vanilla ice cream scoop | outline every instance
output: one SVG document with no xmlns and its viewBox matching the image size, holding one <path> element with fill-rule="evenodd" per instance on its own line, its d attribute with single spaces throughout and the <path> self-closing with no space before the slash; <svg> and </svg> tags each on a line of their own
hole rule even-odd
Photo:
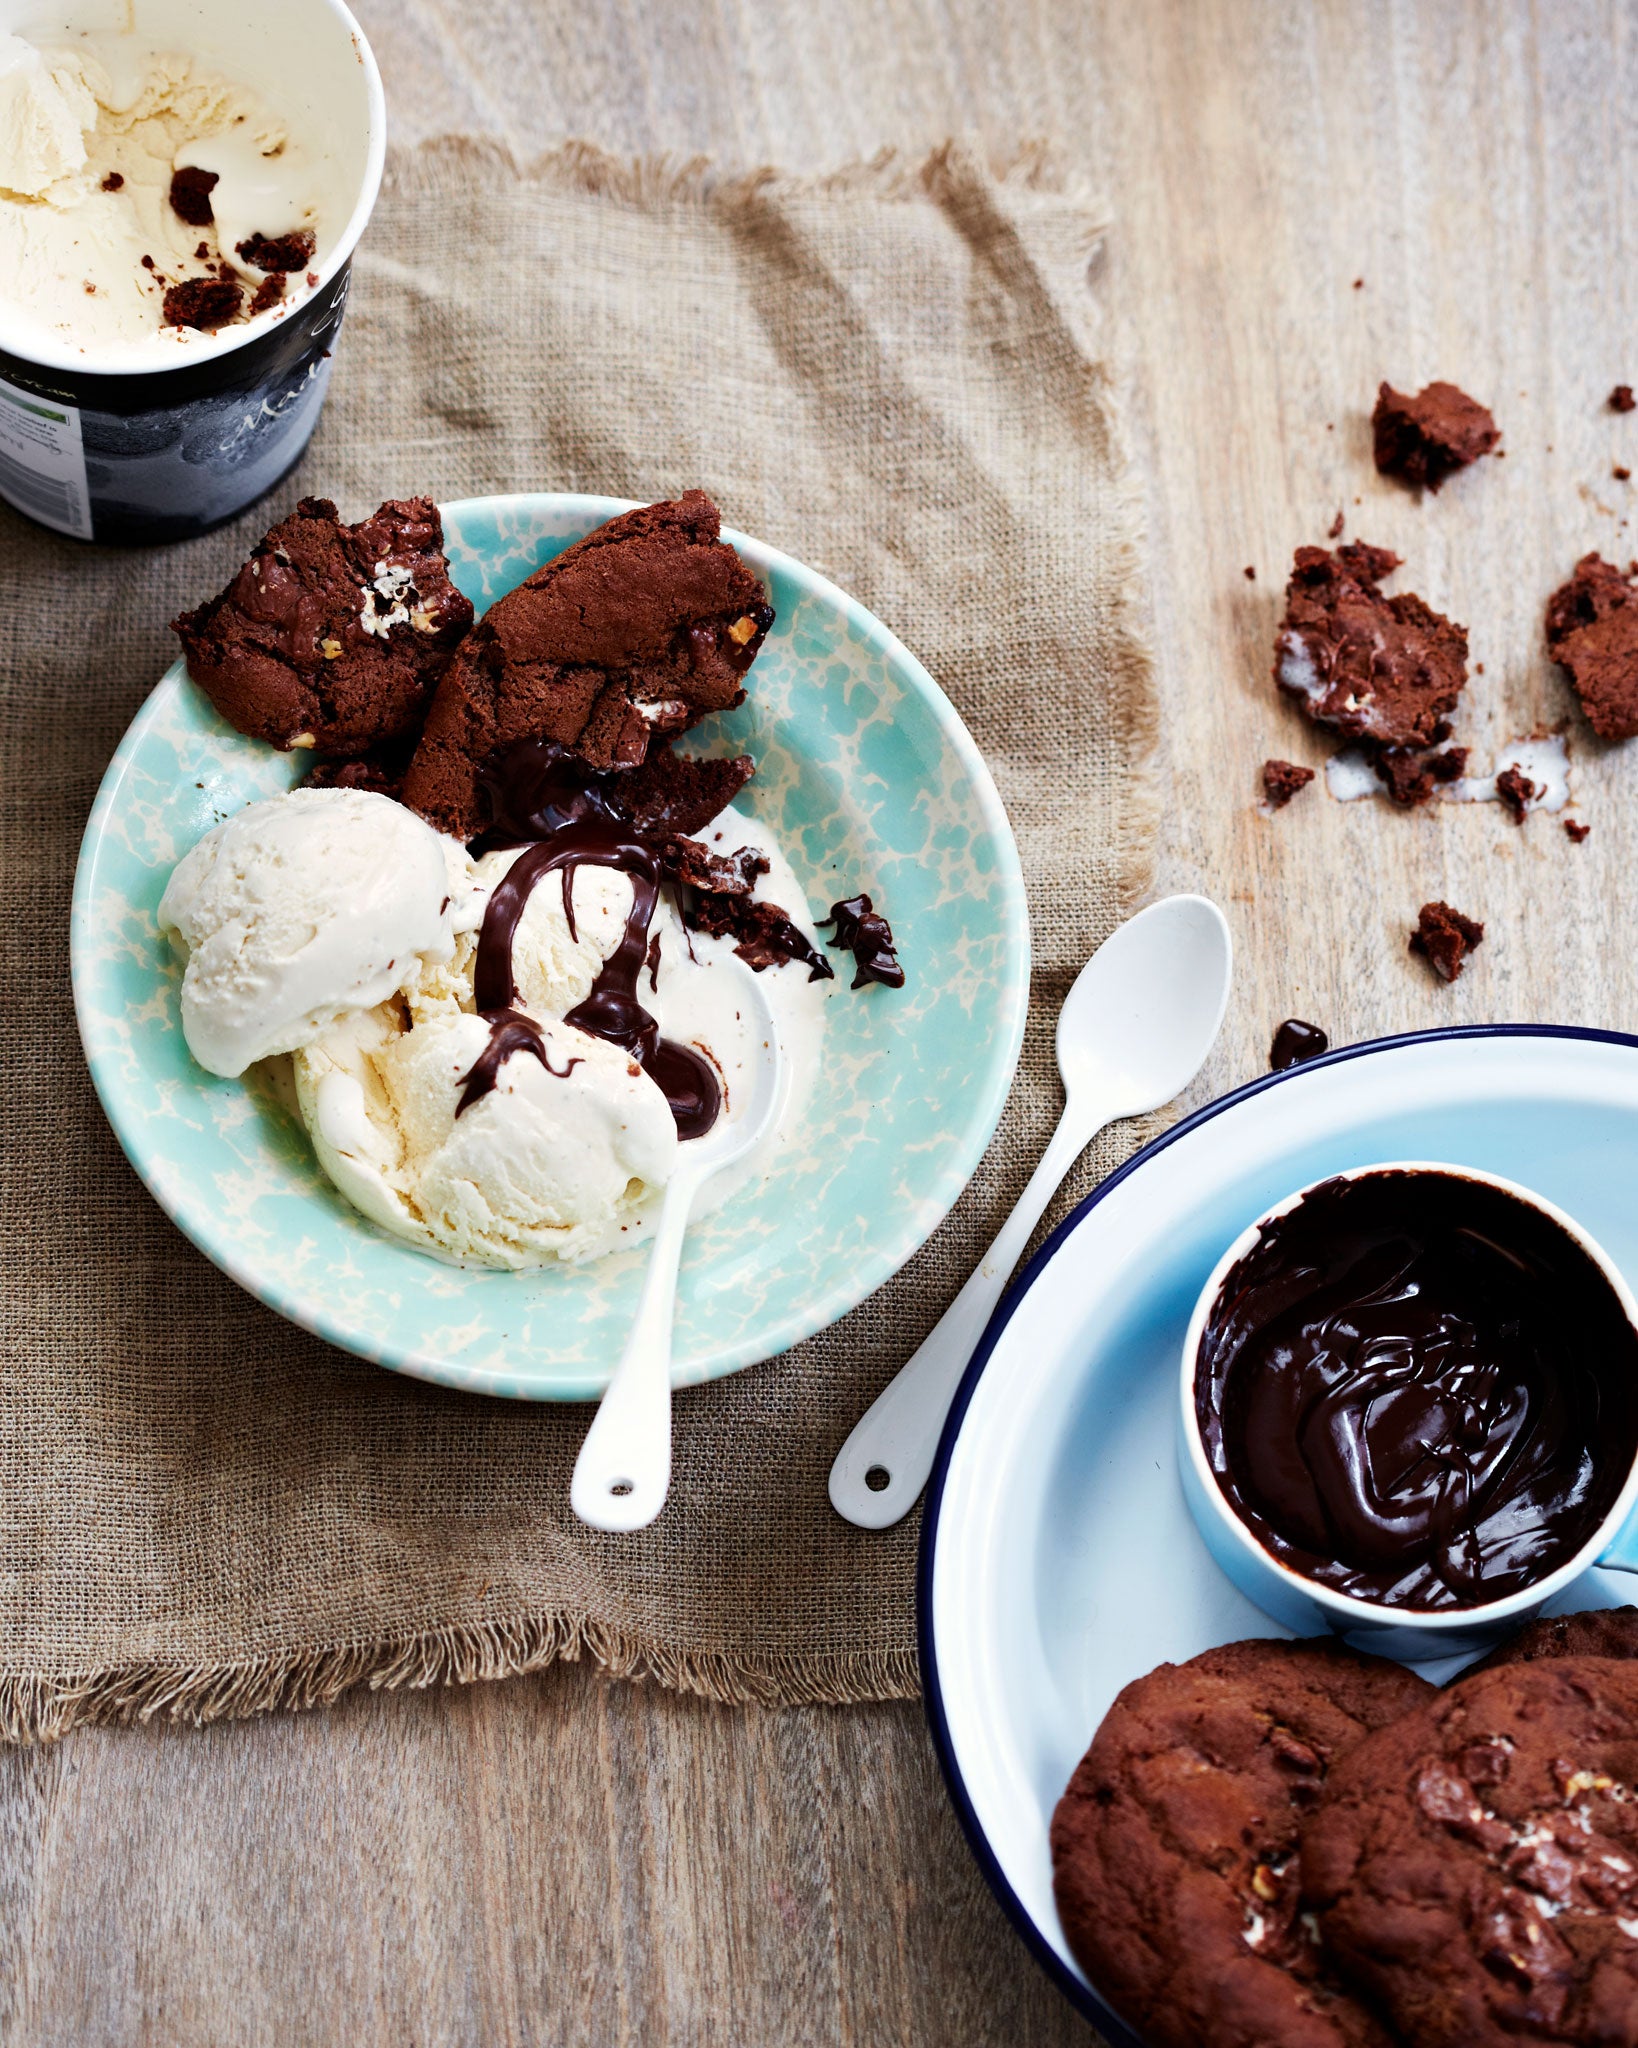
<svg viewBox="0 0 1638 2048">
<path fill-rule="evenodd" d="M 515 1269 L 599 1255 L 619 1244 L 675 1166 L 679 1137 L 665 1096 L 630 1054 L 558 1021 L 543 1017 L 513 1033 L 517 1043 L 498 1064 L 490 1090 L 471 1100 L 466 1082 L 492 1045 L 492 1023 L 481 1015 L 451 1009 L 405 1031 L 393 1005 L 344 1021 L 296 1056 L 297 1100 L 321 1164 L 342 1193 L 367 1216 L 394 1234 L 458 1262 Z"/>
<path fill-rule="evenodd" d="M 379 1005 L 408 980 L 452 956 L 457 935 L 480 918 L 482 905 L 465 852 L 387 796 L 347 789 L 300 788 L 252 805 L 214 828 L 177 864 L 161 900 L 157 920 L 186 956 L 181 1003 L 184 1034 L 194 1058 L 212 1073 L 235 1077 L 257 1060 L 303 1046 L 344 1016 Z"/>
<path fill-rule="evenodd" d="M 98 104 L 82 58 L 65 52 L 51 58 L 16 35 L 0 32 L 0 190 L 31 199 L 82 169 L 88 159 L 83 132 L 95 123 Z"/>
</svg>

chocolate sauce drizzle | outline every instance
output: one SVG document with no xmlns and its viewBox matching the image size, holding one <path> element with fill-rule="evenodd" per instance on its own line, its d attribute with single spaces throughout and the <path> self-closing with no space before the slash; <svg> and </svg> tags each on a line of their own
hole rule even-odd
<svg viewBox="0 0 1638 2048">
<path fill-rule="evenodd" d="M 573 905 L 573 877 L 582 865 L 607 866 L 630 876 L 633 900 L 620 943 L 601 967 L 586 999 L 567 1014 L 565 1022 L 624 1049 L 645 1068 L 666 1097 L 682 1139 L 698 1138 L 713 1127 L 721 1108 L 721 1087 L 713 1065 L 692 1048 L 661 1038 L 658 1024 L 637 997 L 637 979 L 648 958 L 649 926 L 658 901 L 660 878 L 657 857 L 606 807 L 595 790 L 562 787 L 539 819 L 547 835 L 525 848 L 490 896 L 479 937 L 474 982 L 477 1009 L 489 1019 L 516 1015 L 513 949 L 517 928 L 534 887 L 549 873 L 560 873 L 564 907 L 572 936 L 577 936 Z M 477 1094 L 493 1086 L 498 1059 Z"/>
<path fill-rule="evenodd" d="M 516 1052 L 534 1055 L 554 1078 L 567 1080 L 575 1067 L 585 1063 L 580 1056 L 571 1057 L 561 1071 L 552 1065 L 539 1026 L 526 1014 L 505 1007 L 488 1014 L 490 1037 L 486 1048 L 468 1072 L 460 1077 L 464 1088 L 455 1111 L 456 1118 L 495 1087 L 501 1066 Z"/>
<path fill-rule="evenodd" d="M 1579 1550 L 1614 1503 L 1638 1449 L 1638 1341 L 1604 1272 L 1558 1224 L 1507 1193 L 1451 1173 L 1387 1172 L 1325 1183 L 1270 1225 L 1226 1279 L 1201 1344 L 1195 1382 L 1196 1415 L 1209 1462 L 1229 1505 L 1264 1546 L 1293 1569 L 1342 1593 L 1408 1610 L 1462 1608 L 1498 1599 L 1540 1580 Z"/>
</svg>

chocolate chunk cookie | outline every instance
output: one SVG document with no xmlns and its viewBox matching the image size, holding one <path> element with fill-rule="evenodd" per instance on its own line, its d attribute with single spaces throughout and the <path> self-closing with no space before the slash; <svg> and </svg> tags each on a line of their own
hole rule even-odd
<svg viewBox="0 0 1638 2048">
<path fill-rule="evenodd" d="M 1371 1737 L 1340 1763 L 1301 1839 L 1302 1893 L 1338 1963 L 1420 2048 L 1520 2048 L 1521 2043 L 1631 2048 L 1638 2043 L 1638 1662 L 1575 1657 L 1511 1664 L 1461 1680 L 1422 1708 Z"/>
<path fill-rule="evenodd" d="M 1565 669 L 1589 723 L 1599 737 L 1616 742 L 1638 735 L 1638 566 L 1626 574 L 1594 552 L 1580 558 L 1570 578 L 1549 598 L 1544 626 L 1551 657 Z"/>
<path fill-rule="evenodd" d="M 267 534 L 224 592 L 174 621 L 192 677 L 237 730 L 281 748 L 310 748 L 321 757 L 358 758 L 417 731 L 434 687 L 473 616 L 471 604 L 450 582 L 438 507 L 425 498 L 386 502 L 366 521 L 346 526 L 329 500 L 308 498 Z"/>
<path fill-rule="evenodd" d="M 775 617 L 763 586 L 720 536 L 719 510 L 703 492 L 692 489 L 680 501 L 652 504 L 612 520 L 549 562 L 490 608 L 442 679 L 404 787 L 404 801 L 444 831 L 469 839 L 489 821 L 482 771 L 497 753 L 521 741 L 548 741 L 598 771 L 638 768 L 654 743 L 744 699 L 743 680 Z"/>
<path fill-rule="evenodd" d="M 1068 1943 L 1097 1986 L 1155 2048 L 1387 2048 L 1395 2036 L 1336 1978 L 1299 1915 L 1298 1832 L 1335 1762 L 1369 1733 L 1434 1696 L 1430 1686 L 1401 1667 L 1321 1642 L 1250 1641 L 1223 1646 L 1178 1666 L 1163 1665 L 1119 1694 L 1058 1805 L 1051 1830 L 1056 1899 Z"/>
<path fill-rule="evenodd" d="M 1467 630 L 1437 613 L 1413 592 L 1384 597 L 1377 585 L 1401 563 L 1393 552 L 1356 541 L 1333 551 L 1315 547 L 1298 547 L 1286 593 L 1286 611 L 1277 636 L 1274 669 L 1276 684 L 1316 723 L 1375 746 L 1424 749 L 1448 737 L 1447 719 L 1466 683 Z"/>
<path fill-rule="evenodd" d="M 1517 1663 L 1581 1656 L 1621 1659 L 1638 1658 L 1638 1607 L 1625 1607 L 1581 1612 L 1528 1622 L 1518 1633 L 1461 1674 L 1468 1679 L 1482 1671 Z"/>
<path fill-rule="evenodd" d="M 1435 381 L 1413 396 L 1382 382 L 1372 418 L 1375 465 L 1379 472 L 1437 492 L 1445 478 L 1495 449 L 1501 438 L 1491 411 L 1450 382 Z"/>
</svg>

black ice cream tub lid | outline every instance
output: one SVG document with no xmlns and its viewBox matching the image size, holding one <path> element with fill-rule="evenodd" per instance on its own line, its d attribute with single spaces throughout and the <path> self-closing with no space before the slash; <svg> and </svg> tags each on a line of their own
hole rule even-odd
<svg viewBox="0 0 1638 2048">
<path fill-rule="evenodd" d="M 256 317 L 207 332 L 173 327 L 136 342 L 81 346 L 54 335 L 0 288 L 0 498 L 38 523 L 85 541 L 137 543 L 182 539 L 230 520 L 279 483 L 304 453 L 322 406 L 348 290 L 351 256 L 374 207 L 385 159 L 385 107 L 379 72 L 365 37 L 343 0 L 264 0 L 230 7 L 219 0 L 83 0 L 71 6 L 0 0 L 0 30 L 41 47 L 177 51 L 246 90 L 312 152 L 320 196 L 315 249 L 304 269 L 288 278 L 284 299 Z"/>
</svg>

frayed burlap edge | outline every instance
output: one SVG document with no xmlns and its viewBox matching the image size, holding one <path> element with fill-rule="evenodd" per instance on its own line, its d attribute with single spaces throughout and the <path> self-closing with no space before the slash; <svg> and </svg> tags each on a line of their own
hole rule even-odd
<svg viewBox="0 0 1638 2048">
<path fill-rule="evenodd" d="M 72 1673 L 0 1675 L 0 1740 L 12 1743 L 52 1742 L 79 1726 L 169 1721 L 187 1725 L 328 1706 L 353 1689 L 402 1690 L 496 1681 L 584 1659 L 614 1678 L 650 1681 L 724 1705 L 835 1706 L 920 1697 L 920 1670 L 916 1651 L 787 1653 L 763 1657 L 672 1649 L 583 1615 L 549 1613 L 499 1621 L 452 1624 L 406 1634 L 208 1664 L 152 1658 Z M 867 162 L 808 177 L 766 168 L 727 174 L 706 158 L 621 160 L 586 142 L 572 142 L 523 166 L 500 143 L 449 135 L 389 156 L 388 180 L 414 180 L 417 164 L 439 155 L 464 156 L 499 173 L 634 204 L 708 201 L 729 209 L 781 190 L 908 200 L 928 197 L 967 145 L 949 141 L 916 156 L 887 149 Z M 1125 479 L 1111 494 L 1111 530 L 1104 535 L 1110 574 L 1109 680 L 1131 769 L 1124 793 L 1123 861 L 1114 882 L 1125 915 L 1151 886 L 1160 801 L 1154 766 L 1159 730 L 1146 565 L 1146 500 L 1131 464 L 1120 385 L 1100 369 L 1096 395 L 1114 474 Z M 1083 253 L 1089 263 L 1107 231 L 1102 210 L 1067 186 L 1053 149 L 1027 142 L 1005 161 L 988 160 L 989 171 L 1009 188 L 1078 199 L 1089 208 Z"/>
<path fill-rule="evenodd" d="M 74 1674 L 15 1674 L 0 1679 L 0 1739 L 15 1745 L 55 1741 L 79 1726 L 167 1721 L 196 1726 L 273 1711 L 302 1711 L 329 1706 L 350 1690 L 393 1691 L 492 1682 L 586 1659 L 613 1678 L 650 1681 L 724 1705 L 827 1706 L 917 1698 L 920 1684 L 915 1653 L 816 1653 L 756 1659 L 677 1651 L 640 1642 L 625 1632 L 583 1616 L 548 1615 L 476 1624 L 455 1624 L 405 1636 L 212 1664 L 183 1665 L 159 1659 Z"/>
</svg>

